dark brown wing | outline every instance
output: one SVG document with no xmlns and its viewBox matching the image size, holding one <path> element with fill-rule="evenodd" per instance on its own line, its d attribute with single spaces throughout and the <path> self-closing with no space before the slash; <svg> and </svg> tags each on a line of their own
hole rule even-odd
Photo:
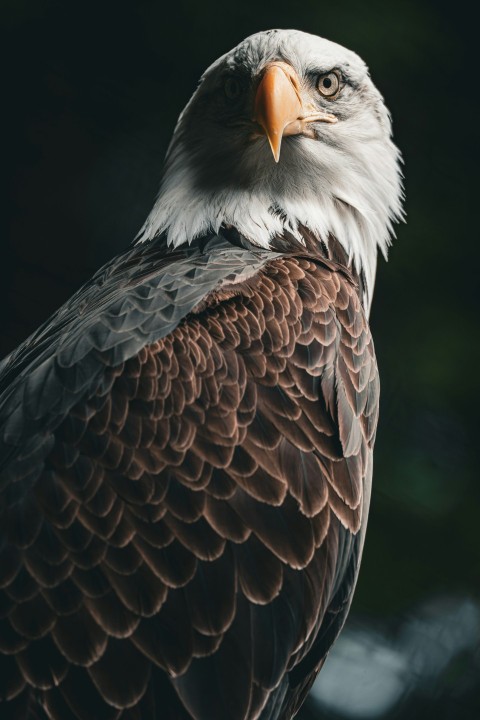
<svg viewBox="0 0 480 720">
<path fill-rule="evenodd" d="M 105 718 L 232 720 L 290 717 L 343 622 L 358 568 L 371 452 L 377 416 L 378 382 L 372 343 L 354 285 L 334 265 L 309 258 L 285 257 L 273 260 L 251 279 L 224 286 L 208 296 L 171 333 L 114 367 L 107 366 L 95 394 L 76 403 L 54 431 L 54 441 L 28 495 L 15 505 L 11 483 L 2 576 L 0 651 L 6 717 L 19 717 L 36 698 L 54 720 Z"/>
</svg>

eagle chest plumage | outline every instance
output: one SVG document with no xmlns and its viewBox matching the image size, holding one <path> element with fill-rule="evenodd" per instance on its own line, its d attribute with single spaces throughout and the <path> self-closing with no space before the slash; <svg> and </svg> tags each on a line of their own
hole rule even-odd
<svg viewBox="0 0 480 720">
<path fill-rule="evenodd" d="M 62 720 L 112 719 L 229 720 L 290 718 L 304 696 L 346 616 L 357 575 L 370 493 L 371 455 L 378 410 L 378 378 L 373 346 L 357 288 L 346 268 L 318 255 L 238 248 L 219 236 L 174 252 L 158 241 L 131 249 L 108 266 L 23 347 L 3 364 L 2 509 L 0 668 L 5 717 L 46 717 Z"/>
</svg>

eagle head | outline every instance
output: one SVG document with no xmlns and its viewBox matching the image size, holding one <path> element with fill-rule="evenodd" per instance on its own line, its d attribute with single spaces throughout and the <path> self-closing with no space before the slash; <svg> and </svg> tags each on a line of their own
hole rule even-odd
<svg viewBox="0 0 480 720">
<path fill-rule="evenodd" d="M 178 246 L 208 232 L 218 232 L 222 226 L 233 227 L 253 244 L 267 249 L 274 238 L 287 234 L 302 242 L 302 227 L 327 244 L 332 236 L 342 245 L 352 263 L 365 279 L 367 307 L 371 301 L 378 248 L 386 255 L 393 221 L 402 218 L 402 187 L 399 152 L 391 139 L 391 120 L 382 97 L 370 79 L 367 66 L 356 53 L 323 38 L 293 30 L 269 30 L 252 35 L 211 65 L 203 75 L 198 88 L 181 114 L 168 151 L 159 196 L 138 238 L 142 242 L 165 232 L 171 245 Z"/>
</svg>

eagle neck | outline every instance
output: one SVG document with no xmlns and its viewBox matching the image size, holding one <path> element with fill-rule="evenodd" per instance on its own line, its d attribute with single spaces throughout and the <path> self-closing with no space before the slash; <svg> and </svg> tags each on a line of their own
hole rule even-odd
<svg viewBox="0 0 480 720">
<path fill-rule="evenodd" d="M 139 234 L 137 241 L 142 242 L 165 233 L 168 244 L 174 247 L 192 243 L 196 239 L 211 232 L 218 233 L 223 228 L 233 228 L 253 245 L 263 249 L 278 250 L 280 237 L 286 243 L 293 242 L 297 248 L 308 244 L 316 243 L 319 253 L 322 245 L 329 249 L 332 244 L 342 249 L 342 257 L 346 258 L 345 264 L 355 275 L 363 277 L 365 288 L 364 305 L 368 312 L 371 303 L 377 262 L 377 251 L 379 244 L 386 252 L 385 228 L 364 215 L 351 201 L 330 195 L 317 193 L 300 197 L 285 197 L 275 200 L 267 192 L 225 189 L 209 193 L 194 186 L 189 175 L 183 177 L 183 182 L 171 183 L 169 173 L 164 180 L 156 203 Z"/>
</svg>

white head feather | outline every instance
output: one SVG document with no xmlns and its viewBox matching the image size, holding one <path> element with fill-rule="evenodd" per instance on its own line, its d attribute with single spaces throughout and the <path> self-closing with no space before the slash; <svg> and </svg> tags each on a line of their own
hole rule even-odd
<svg viewBox="0 0 480 720">
<path fill-rule="evenodd" d="M 362 271 L 366 282 L 366 306 L 370 305 L 374 284 L 378 247 L 385 256 L 392 231 L 392 222 L 402 217 L 402 185 L 399 167 L 400 155 L 392 141 L 390 117 L 380 94 L 371 81 L 365 63 L 354 53 L 328 40 L 294 30 L 275 30 L 255 34 L 216 61 L 205 73 L 197 90 L 180 116 L 168 153 L 158 198 L 139 235 L 139 241 L 146 241 L 165 231 L 172 246 L 181 245 L 208 231 L 218 231 L 222 226 L 233 226 L 252 243 L 267 249 L 272 238 L 288 231 L 302 241 L 298 229 L 302 224 L 327 244 L 331 235 L 341 243 L 358 272 Z M 284 138 L 279 163 L 275 163 L 266 137 L 252 140 L 252 109 L 256 80 L 267 63 L 278 59 L 289 63 L 298 75 L 306 92 L 312 92 L 316 77 L 335 68 L 341 73 L 345 87 L 334 102 L 318 97 L 317 104 L 336 115 L 338 123 L 314 123 L 315 138 L 296 136 Z M 243 96 L 234 113 L 225 105 L 224 82 L 233 73 L 242 80 Z"/>
</svg>

